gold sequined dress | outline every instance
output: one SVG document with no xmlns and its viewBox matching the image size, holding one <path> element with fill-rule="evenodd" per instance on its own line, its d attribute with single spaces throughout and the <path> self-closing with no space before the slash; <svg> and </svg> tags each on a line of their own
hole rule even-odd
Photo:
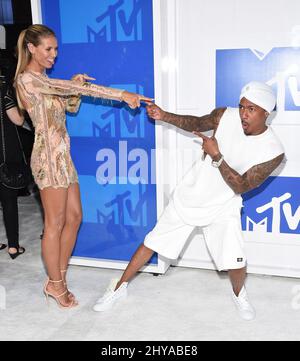
<svg viewBox="0 0 300 361">
<path fill-rule="evenodd" d="M 80 102 L 80 95 L 122 101 L 122 90 L 87 83 L 82 84 L 74 81 L 56 79 L 50 78 L 45 74 L 29 71 L 25 71 L 18 76 L 16 84 L 20 98 L 32 121 L 35 128 L 35 139 L 31 159 L 31 166 L 33 175 L 36 183 L 41 190 L 47 187 L 61 188 L 59 187 L 67 188 L 71 184 L 78 182 L 78 177 L 70 153 L 70 140 L 66 128 L 66 111 L 77 112 Z"/>
</svg>

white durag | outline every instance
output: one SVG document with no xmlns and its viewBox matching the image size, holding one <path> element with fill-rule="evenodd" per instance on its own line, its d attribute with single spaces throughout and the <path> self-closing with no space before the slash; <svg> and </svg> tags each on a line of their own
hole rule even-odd
<svg viewBox="0 0 300 361">
<path fill-rule="evenodd" d="M 272 87 L 264 83 L 255 81 L 252 81 L 244 86 L 242 89 L 240 96 L 240 100 L 244 97 L 253 103 L 259 106 L 265 110 L 269 113 L 273 110 L 276 104 L 276 98 L 274 93 Z"/>
</svg>

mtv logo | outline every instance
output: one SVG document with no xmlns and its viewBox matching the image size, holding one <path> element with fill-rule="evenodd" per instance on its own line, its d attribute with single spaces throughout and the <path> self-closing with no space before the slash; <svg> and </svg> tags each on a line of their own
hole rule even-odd
<svg viewBox="0 0 300 361">
<path fill-rule="evenodd" d="M 269 179 L 262 185 L 258 188 L 243 195 L 244 200 L 244 204 L 242 216 L 242 229 L 246 231 L 271 232 L 275 234 L 288 233 L 299 234 L 300 230 L 300 201 L 299 178 L 283 177 L 269 177 Z"/>
<path fill-rule="evenodd" d="M 107 137 L 112 138 L 116 136 L 116 124 L 118 124 L 120 119 L 120 111 L 118 108 L 112 107 L 114 101 L 110 101 L 111 103 L 108 112 L 107 110 L 108 106 L 104 106 L 108 100 L 96 99 L 98 100 L 92 103 L 86 102 L 82 102 L 81 108 L 79 113 L 74 117 L 67 115 L 67 124 L 68 132 L 71 137 Z"/>
<path fill-rule="evenodd" d="M 106 42 L 138 41 L 142 40 L 143 29 L 142 25 L 143 13 L 148 15 L 151 11 L 152 2 L 143 0 L 89 0 L 87 5 L 83 5 L 82 0 L 73 0 L 71 1 L 59 0 L 59 6 L 61 18 L 61 27 L 62 41 L 64 44 L 69 43 L 83 43 Z M 76 27 L 73 26 L 76 21 Z"/>
<path fill-rule="evenodd" d="M 261 55 L 259 52 L 252 49 L 238 49 L 216 50 L 216 107 L 225 106 L 238 107 L 240 91 L 245 84 L 253 80 L 265 82 L 272 86 L 277 96 L 277 115 L 274 121 L 278 124 L 299 124 L 300 98 L 300 60 L 300 48 L 274 48 L 266 54 Z"/>
<path fill-rule="evenodd" d="M 107 100 L 97 99 L 97 101 L 90 103 L 83 102 L 79 114 L 74 118 L 68 117 L 68 132 L 71 137 L 86 137 L 121 138 L 145 138 L 145 131 L 146 113 L 144 107 L 137 110 L 130 110 L 127 106 L 126 108 L 118 102 Z M 131 92 L 142 94 L 144 94 L 144 87 L 138 84 L 114 84 L 109 86 L 119 89 L 125 89 Z M 109 103 L 109 107 L 105 106 L 107 101 Z"/>
<path fill-rule="evenodd" d="M 126 108 L 127 109 L 119 109 L 118 107 L 114 107 L 106 111 L 106 107 L 101 115 L 101 123 L 99 124 L 93 123 L 93 136 L 105 137 L 112 138 L 145 138 L 145 111 L 143 108 L 142 110 L 130 111 Z M 113 86 L 116 88 L 125 89 L 131 92 L 142 94 L 144 93 L 144 88 L 136 84 L 117 84 Z"/>
<path fill-rule="evenodd" d="M 147 204 L 146 193 L 145 191 L 146 189 L 144 185 L 138 185 L 140 186 L 132 185 L 127 185 L 128 190 L 122 193 L 119 193 L 112 198 L 108 201 L 100 204 L 100 206 L 97 210 L 97 215 L 98 223 L 102 224 L 106 224 L 110 222 L 116 225 L 135 226 L 139 226 L 143 227 L 147 225 L 147 213 L 146 209 Z M 108 189 L 116 186 L 108 185 L 107 194 L 114 194 Z M 125 186 L 119 184 L 118 188 L 125 189 Z"/>
<path fill-rule="evenodd" d="M 141 113 L 136 115 L 131 115 L 127 109 L 121 109 L 114 108 L 109 110 L 101 115 L 101 119 L 103 120 L 102 125 L 93 123 L 93 136 L 105 137 L 114 138 L 145 138 L 145 114 L 143 110 Z"/>
<path fill-rule="evenodd" d="M 88 42 L 99 42 L 103 41 L 107 42 L 136 41 L 142 40 L 142 10 L 143 0 L 118 0 L 120 1 L 115 1 L 108 5 L 106 10 L 99 15 L 96 19 L 96 21 L 99 25 L 97 29 L 87 26 Z"/>
<path fill-rule="evenodd" d="M 246 219 L 246 231 L 264 232 L 267 232 L 268 220 L 268 218 L 267 217 L 260 221 L 256 222 L 251 219 L 251 218 L 247 216 Z"/>
<path fill-rule="evenodd" d="M 140 184 L 139 185 L 122 182 L 113 184 L 109 184 L 104 187 L 98 184 L 94 176 L 82 175 L 79 178 L 81 189 L 81 195 L 83 211 L 83 223 L 95 223 L 107 225 L 107 224 L 141 226 L 147 226 L 147 211 L 148 207 L 147 192 L 147 186 Z"/>
</svg>

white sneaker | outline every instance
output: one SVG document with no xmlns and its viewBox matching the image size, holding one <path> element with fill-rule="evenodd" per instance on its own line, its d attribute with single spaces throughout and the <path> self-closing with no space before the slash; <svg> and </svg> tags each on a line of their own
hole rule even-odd
<svg viewBox="0 0 300 361">
<path fill-rule="evenodd" d="M 113 306 L 116 301 L 127 296 L 127 290 L 128 282 L 123 282 L 117 290 L 115 292 L 114 290 L 119 280 L 114 278 L 111 282 L 104 295 L 96 301 L 96 303 L 93 307 L 93 311 L 100 312 L 105 311 L 109 309 Z"/>
<path fill-rule="evenodd" d="M 255 315 L 255 310 L 251 304 L 248 298 L 248 296 L 245 287 L 243 287 L 240 292 L 238 296 L 237 297 L 233 291 L 232 292 L 232 297 L 237 309 L 240 316 L 242 318 L 249 321 L 254 319 L 256 314 Z"/>
</svg>

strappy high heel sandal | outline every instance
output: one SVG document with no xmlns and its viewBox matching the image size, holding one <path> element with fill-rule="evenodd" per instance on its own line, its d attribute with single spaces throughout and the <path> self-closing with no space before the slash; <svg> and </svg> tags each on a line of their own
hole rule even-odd
<svg viewBox="0 0 300 361">
<path fill-rule="evenodd" d="M 68 290 L 66 281 L 63 275 L 68 271 L 66 270 L 60 270 L 61 273 L 63 278 L 64 286 L 66 287 L 68 294 L 69 299 L 74 300 L 74 303 L 75 301 L 78 305 L 78 302 L 77 302 L 74 294 L 69 290 Z"/>
<path fill-rule="evenodd" d="M 44 293 L 46 297 L 48 305 L 49 305 L 49 297 L 51 297 L 56 301 L 58 306 L 65 309 L 68 308 L 72 308 L 77 306 L 77 304 L 73 301 L 75 300 L 70 300 L 70 303 L 66 305 L 64 304 L 60 301 L 60 297 L 64 296 L 68 292 L 66 288 L 64 292 L 58 295 L 51 293 L 47 290 L 47 287 L 49 283 L 60 283 L 60 282 L 64 283 L 64 281 L 62 280 L 57 281 L 51 280 L 48 278 L 45 283 L 44 288 Z"/>
</svg>

